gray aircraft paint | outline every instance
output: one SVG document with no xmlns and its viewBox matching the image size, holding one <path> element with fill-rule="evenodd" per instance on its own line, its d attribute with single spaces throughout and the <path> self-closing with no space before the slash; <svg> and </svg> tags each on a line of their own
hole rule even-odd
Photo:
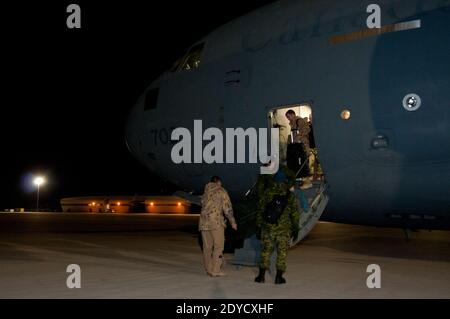
<svg viewBox="0 0 450 319">
<path fill-rule="evenodd" d="M 235 199 L 242 197 L 255 181 L 259 172 L 259 164 L 173 164 L 170 158 L 172 143 L 166 141 L 172 128 L 184 127 L 193 132 L 194 119 L 202 119 L 204 127 L 231 128 L 267 128 L 267 114 L 270 109 L 285 105 L 307 102 L 313 107 L 314 131 L 321 161 L 330 187 L 327 192 L 330 199 L 322 220 L 361 224 L 425 228 L 450 228 L 450 101 L 448 91 L 450 84 L 450 1 L 376 1 L 381 8 L 381 27 L 416 20 L 421 20 L 420 28 L 387 33 L 332 45 L 329 38 L 367 29 L 367 6 L 374 1 L 281 1 L 265 7 L 233 21 L 214 31 L 198 43 L 205 42 L 201 66 L 195 70 L 162 74 L 149 88 L 160 88 L 157 108 L 144 112 L 144 94 L 138 101 L 130 115 L 126 132 L 129 149 L 145 166 L 188 190 L 202 191 L 204 184 L 211 175 L 222 175 L 225 185 Z M 417 111 L 407 112 L 402 105 L 404 97 L 412 93 L 419 95 L 423 103 Z M 351 110 L 351 118 L 344 122 L 340 116 L 343 109 Z"/>
</svg>

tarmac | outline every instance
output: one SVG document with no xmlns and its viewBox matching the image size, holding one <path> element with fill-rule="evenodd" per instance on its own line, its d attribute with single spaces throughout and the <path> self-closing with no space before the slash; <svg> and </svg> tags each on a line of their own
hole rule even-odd
<svg viewBox="0 0 450 319">
<path fill-rule="evenodd" d="M 425 231 L 413 232 L 409 241 L 401 229 L 380 228 L 320 222 L 302 243 L 292 248 L 288 253 L 287 285 L 277 285 L 273 283 L 273 274 L 266 275 L 266 284 L 257 284 L 253 280 L 257 273 L 257 267 L 240 267 L 230 264 L 233 254 L 227 254 L 224 269 L 228 277 L 212 278 L 204 273 L 201 262 L 201 251 L 198 245 L 196 227 L 199 215 L 100 214 L 50 213 L 0 213 L 0 298 L 180 298 L 184 299 L 211 298 L 259 298 L 263 299 L 286 298 L 300 299 L 313 298 L 450 298 L 450 231 Z M 68 288 L 67 281 L 71 274 L 67 272 L 67 267 L 73 264 L 79 265 L 81 272 L 80 280 L 81 288 Z M 368 266 L 374 264 L 380 267 L 380 288 L 367 287 Z"/>
</svg>

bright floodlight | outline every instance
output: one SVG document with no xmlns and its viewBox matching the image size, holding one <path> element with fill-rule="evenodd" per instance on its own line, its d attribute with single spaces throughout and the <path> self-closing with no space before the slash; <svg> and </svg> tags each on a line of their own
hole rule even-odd
<svg viewBox="0 0 450 319">
<path fill-rule="evenodd" d="M 41 176 L 37 176 L 34 180 L 33 182 L 37 187 L 37 198 L 36 207 L 36 211 L 39 212 L 39 194 L 40 186 L 45 183 L 45 179 L 42 177 Z"/>
<path fill-rule="evenodd" d="M 45 179 L 42 177 L 36 177 L 34 180 L 34 184 L 38 186 L 43 185 L 41 184 L 45 183 Z"/>
</svg>

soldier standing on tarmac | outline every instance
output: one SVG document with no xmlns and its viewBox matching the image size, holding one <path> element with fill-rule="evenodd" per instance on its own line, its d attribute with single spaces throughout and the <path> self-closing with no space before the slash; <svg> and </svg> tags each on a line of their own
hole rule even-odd
<svg viewBox="0 0 450 319">
<path fill-rule="evenodd" d="M 225 217 L 228 219 L 233 229 L 237 231 L 237 225 L 233 213 L 232 205 L 228 194 L 222 186 L 221 179 L 217 176 L 213 176 L 210 181 L 205 187 L 204 193 L 202 197 L 202 208 L 199 221 L 199 230 L 202 234 L 203 248 L 203 259 L 205 271 L 209 276 L 216 277 L 222 277 L 226 275 L 221 269 L 223 262 L 223 253 L 225 237 L 224 236 L 224 231 L 226 227 L 226 222 Z"/>
<path fill-rule="evenodd" d="M 258 185 L 259 198 L 257 220 L 257 224 L 261 232 L 262 251 L 259 271 L 259 275 L 255 278 L 255 282 L 261 283 L 265 283 L 265 271 L 269 268 L 271 255 L 276 244 L 277 256 L 276 266 L 277 270 L 275 284 L 283 284 L 287 282 L 282 276 L 286 269 L 286 263 L 287 253 L 289 246 L 289 241 L 291 237 L 297 238 L 299 230 L 299 221 L 300 215 L 297 209 L 298 205 L 294 194 L 290 191 L 290 187 L 286 173 L 280 169 L 275 175 L 270 177 L 266 175 L 262 181 L 263 185 Z"/>
</svg>

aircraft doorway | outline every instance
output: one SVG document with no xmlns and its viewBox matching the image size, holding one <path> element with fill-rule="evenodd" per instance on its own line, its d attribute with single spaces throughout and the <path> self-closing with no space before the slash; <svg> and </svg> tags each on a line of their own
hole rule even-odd
<svg viewBox="0 0 450 319">
<path fill-rule="evenodd" d="M 288 149 L 289 139 L 292 143 L 296 131 L 291 131 L 290 123 L 286 115 L 289 110 L 295 111 L 295 115 L 305 120 L 310 124 L 311 132 L 308 140 L 310 148 L 306 149 L 302 156 L 297 156 L 292 160 L 292 152 L 289 152 L 289 164 L 296 161 L 299 169 L 295 171 L 296 175 L 296 185 L 294 188 L 294 192 L 297 198 L 299 211 L 301 212 L 300 231 L 297 242 L 305 237 L 318 221 L 328 202 L 328 197 L 326 193 L 327 185 L 320 164 L 318 150 L 318 145 L 315 145 L 313 127 L 313 109 L 311 105 L 306 103 L 299 103 L 301 104 L 286 105 L 270 109 L 268 115 L 269 127 L 275 127 L 279 128 L 280 140 L 280 166 L 287 166 L 288 162 Z M 302 170 L 305 164 L 307 168 L 306 173 Z"/>
<path fill-rule="evenodd" d="M 269 127 L 278 127 L 280 135 L 280 165 L 286 166 L 287 162 L 286 156 L 287 152 L 288 139 L 290 138 L 291 128 L 289 124 L 289 121 L 286 117 L 286 112 L 290 110 L 294 111 L 296 115 L 300 117 L 309 121 L 312 119 L 312 109 L 309 104 L 303 103 L 305 104 L 300 104 L 288 105 L 275 108 L 270 110 L 268 115 L 269 123 Z"/>
</svg>

